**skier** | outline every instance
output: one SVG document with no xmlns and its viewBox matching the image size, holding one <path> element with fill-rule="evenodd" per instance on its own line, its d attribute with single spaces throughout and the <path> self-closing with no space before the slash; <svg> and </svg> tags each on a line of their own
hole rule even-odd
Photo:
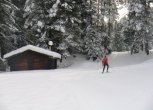
<svg viewBox="0 0 153 110">
<path fill-rule="evenodd" d="M 108 60 L 107 56 L 103 56 L 105 57 L 102 59 L 103 71 L 102 73 L 104 73 L 105 68 L 107 65 L 107 73 L 109 68 Z"/>
</svg>

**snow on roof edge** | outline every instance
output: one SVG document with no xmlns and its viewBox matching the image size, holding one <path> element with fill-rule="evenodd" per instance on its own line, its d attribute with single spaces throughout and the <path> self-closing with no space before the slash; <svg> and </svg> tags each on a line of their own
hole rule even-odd
<svg viewBox="0 0 153 110">
<path fill-rule="evenodd" d="M 21 53 L 27 50 L 31 50 L 45 55 L 50 56 L 57 58 L 61 58 L 61 55 L 59 53 L 51 51 L 38 47 L 31 45 L 27 45 L 25 46 L 10 52 L 4 55 L 3 58 L 5 58 L 5 59 L 10 57 Z"/>
</svg>

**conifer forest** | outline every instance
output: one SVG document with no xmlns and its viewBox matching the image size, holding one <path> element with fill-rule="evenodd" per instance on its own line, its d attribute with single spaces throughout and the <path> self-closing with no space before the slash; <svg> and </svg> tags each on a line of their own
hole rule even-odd
<svg viewBox="0 0 153 110">
<path fill-rule="evenodd" d="M 109 54 L 114 51 L 121 52 L 126 51 L 130 51 L 133 55 L 142 52 L 146 53 L 146 55 L 149 55 L 149 50 L 152 49 L 153 39 L 153 0 L 0 0 L 0 43 L 1 57 L 8 52 L 29 44 L 44 48 L 49 49 L 48 41 L 52 41 L 53 43 L 52 50 L 59 53 L 63 56 L 67 56 L 76 54 L 80 54 L 84 55 L 89 59 L 97 58 Z"/>
</svg>

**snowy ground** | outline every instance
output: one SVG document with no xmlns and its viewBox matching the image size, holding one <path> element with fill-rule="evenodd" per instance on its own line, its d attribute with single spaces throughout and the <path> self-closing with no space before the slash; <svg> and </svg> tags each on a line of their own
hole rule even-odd
<svg viewBox="0 0 153 110">
<path fill-rule="evenodd" d="M 64 69 L 50 70 L 30 71 L 14 72 L 0 73 L 0 110 L 153 110 L 153 86 L 152 88 L 153 80 L 153 53 L 148 56 L 141 54 L 132 56 L 128 53 L 114 53 L 110 56 L 109 56 L 111 68 L 109 73 L 101 74 L 101 63 L 99 62 L 86 61 L 82 58 L 76 57 L 75 62 L 71 67 Z"/>
</svg>

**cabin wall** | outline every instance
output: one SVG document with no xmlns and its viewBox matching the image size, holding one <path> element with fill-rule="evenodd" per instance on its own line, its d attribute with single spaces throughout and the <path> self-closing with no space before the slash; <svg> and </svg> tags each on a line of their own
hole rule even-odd
<svg viewBox="0 0 153 110">
<path fill-rule="evenodd" d="M 26 70 L 33 70 L 48 69 L 56 69 L 57 67 L 57 59 L 49 58 L 50 57 L 36 52 L 31 51 L 27 51 L 22 53 L 9 58 L 8 61 L 9 66 L 10 64 L 10 69 L 11 71 Z"/>
</svg>

